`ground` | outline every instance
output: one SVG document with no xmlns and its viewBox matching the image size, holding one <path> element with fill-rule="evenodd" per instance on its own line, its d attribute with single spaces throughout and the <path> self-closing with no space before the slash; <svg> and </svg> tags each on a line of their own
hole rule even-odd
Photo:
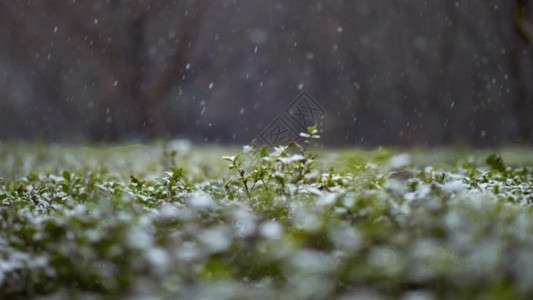
<svg viewBox="0 0 533 300">
<path fill-rule="evenodd" d="M 363 150 L 354 147 L 341 149 L 307 148 L 305 144 L 261 150 L 251 147 L 196 146 L 184 141 L 163 141 L 148 145 L 57 145 L 33 143 L 0 143 L 0 298 L 29 297 L 70 298 L 74 297 L 218 299 L 368 299 L 506 299 L 529 298 L 533 293 L 533 221 L 531 203 L 533 199 L 533 151 L 526 148 L 510 147 L 493 150 L 478 150 L 469 148 L 407 149 L 380 148 Z"/>
</svg>

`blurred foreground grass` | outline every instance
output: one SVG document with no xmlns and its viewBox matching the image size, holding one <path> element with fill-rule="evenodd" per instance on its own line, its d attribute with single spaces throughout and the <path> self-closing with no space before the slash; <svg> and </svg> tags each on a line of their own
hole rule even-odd
<svg viewBox="0 0 533 300">
<path fill-rule="evenodd" d="M 531 205 L 533 201 L 533 151 L 527 148 L 511 147 L 494 150 L 458 149 L 413 149 L 405 151 L 383 148 L 371 150 L 351 149 L 301 149 L 296 146 L 261 152 L 248 147 L 193 146 L 184 140 L 148 145 L 90 146 L 0 143 L 0 297 L 102 298 L 265 299 L 442 299 L 529 299 L 533 294 L 533 220 Z M 486 160 L 493 153 L 501 154 Z"/>
</svg>

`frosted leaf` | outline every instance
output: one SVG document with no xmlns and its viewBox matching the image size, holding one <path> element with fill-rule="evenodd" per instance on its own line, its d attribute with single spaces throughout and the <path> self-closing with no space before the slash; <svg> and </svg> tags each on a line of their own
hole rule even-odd
<svg viewBox="0 0 533 300">
<path fill-rule="evenodd" d="M 179 216 L 179 212 L 178 208 L 173 205 L 169 203 L 164 203 L 159 210 L 159 214 L 162 218 L 167 219 L 171 219 L 175 218 Z"/>
<path fill-rule="evenodd" d="M 369 264 L 377 267 L 382 268 L 391 275 L 394 275 L 399 273 L 403 267 L 403 260 L 393 249 L 385 248 L 379 248 L 371 251 L 368 260 Z"/>
<path fill-rule="evenodd" d="M 212 200 L 210 195 L 202 191 L 195 191 L 189 198 L 187 203 L 190 206 L 197 209 L 207 209 L 211 208 L 215 206 L 215 202 Z"/>
<path fill-rule="evenodd" d="M 317 202 L 318 205 L 322 206 L 334 204 L 336 200 L 336 194 L 334 193 L 327 193 L 326 195 L 320 198 Z"/>
<path fill-rule="evenodd" d="M 270 221 L 263 223 L 260 228 L 260 232 L 263 237 L 270 239 L 276 239 L 280 237 L 282 233 L 282 226 L 277 222 L 273 221 Z"/>
<path fill-rule="evenodd" d="M 333 258 L 325 254 L 315 250 L 305 250 L 307 249 L 295 252 L 291 260 L 292 264 L 299 269 L 307 273 L 321 273 L 326 272 L 335 268 L 337 264 Z"/>
<path fill-rule="evenodd" d="M 329 234 L 331 237 L 332 241 L 340 247 L 347 250 L 354 251 L 359 249 L 363 247 L 363 242 L 364 240 L 361 234 L 355 229 L 348 226 L 344 228 L 335 228 L 330 230 Z"/>
<path fill-rule="evenodd" d="M 155 267 L 157 271 L 162 272 L 166 271 L 169 267 L 169 265 L 171 260 L 169 255 L 165 249 L 158 247 L 153 247 L 148 249 L 145 253 L 145 257 L 151 264 L 151 265 Z"/>
<path fill-rule="evenodd" d="M 136 226 L 130 229 L 128 233 L 128 241 L 130 245 L 131 246 L 135 248 L 142 249 L 146 248 L 151 247 L 153 243 L 153 239 L 152 235 L 151 235 L 140 227 Z"/>
<path fill-rule="evenodd" d="M 464 190 L 465 188 L 465 186 L 461 180 L 455 180 L 453 181 L 447 182 L 443 185 L 443 189 L 447 190 L 451 192 L 460 192 Z"/>
<path fill-rule="evenodd" d="M 316 196 L 322 197 L 323 195 L 323 194 L 319 189 L 312 187 L 311 187 L 307 189 L 307 191 Z"/>
<path fill-rule="evenodd" d="M 285 164 L 289 164 L 297 161 L 301 161 L 305 159 L 302 155 L 298 154 L 296 154 L 289 157 L 280 157 L 279 160 Z"/>
<path fill-rule="evenodd" d="M 433 300 L 437 298 L 431 293 L 431 292 L 423 290 L 416 290 L 412 291 L 409 291 L 403 295 L 400 299 L 401 300 Z"/>
<path fill-rule="evenodd" d="M 246 210 L 241 208 L 237 210 L 233 213 L 233 217 L 235 224 L 236 229 L 236 233 L 238 237 L 243 238 L 253 235 L 256 229 L 255 216 Z"/>
<path fill-rule="evenodd" d="M 238 156 L 236 155 L 234 156 L 224 156 L 221 158 L 227 161 L 234 162 Z"/>
<path fill-rule="evenodd" d="M 322 220 L 317 216 L 313 214 L 303 212 L 299 214 L 295 220 L 295 226 L 300 229 L 304 230 L 308 232 L 316 232 L 322 228 L 323 224 Z"/>
<path fill-rule="evenodd" d="M 231 240 L 229 232 L 226 227 L 221 226 L 219 227 L 211 228 L 204 231 L 200 233 L 199 240 L 213 252 L 218 252 L 226 250 L 231 244 Z"/>
<path fill-rule="evenodd" d="M 388 162 L 391 167 L 396 168 L 401 168 L 406 166 L 410 164 L 411 162 L 411 158 L 409 154 L 400 154 L 390 158 Z"/>
<path fill-rule="evenodd" d="M 185 139 L 177 139 L 169 141 L 169 145 L 168 143 L 169 148 L 176 150 L 179 153 L 185 153 L 190 151 L 192 147 L 192 145 L 190 141 Z"/>
<path fill-rule="evenodd" d="M 186 261 L 190 261 L 195 259 L 198 258 L 199 253 L 199 249 L 198 248 L 194 243 L 190 242 L 185 242 L 181 247 L 177 253 L 178 258 L 181 260 Z"/>
</svg>

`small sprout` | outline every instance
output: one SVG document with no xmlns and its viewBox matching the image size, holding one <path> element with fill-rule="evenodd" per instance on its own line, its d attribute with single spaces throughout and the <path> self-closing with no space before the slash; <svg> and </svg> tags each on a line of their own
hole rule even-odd
<svg viewBox="0 0 533 300">
<path fill-rule="evenodd" d="M 171 167 L 170 169 L 172 172 L 172 176 L 177 179 L 182 177 L 184 173 L 184 172 L 183 168 L 176 168 L 178 169 Z"/>
<path fill-rule="evenodd" d="M 231 162 L 235 162 L 239 159 L 240 155 L 237 155 L 233 156 L 223 156 L 222 158 L 227 161 Z"/>
<path fill-rule="evenodd" d="M 490 165 L 493 170 L 496 170 L 502 173 L 505 173 L 506 169 L 503 160 L 500 155 L 494 154 L 492 154 L 486 158 L 486 163 Z"/>
<path fill-rule="evenodd" d="M 138 184 L 140 182 L 139 179 L 138 179 L 132 175 L 131 177 L 130 175 L 131 182 L 132 180 L 132 183 Z"/>
<path fill-rule="evenodd" d="M 308 132 L 311 134 L 316 134 L 318 132 L 317 127 L 318 124 L 313 125 L 315 126 L 309 127 L 308 128 Z"/>
</svg>

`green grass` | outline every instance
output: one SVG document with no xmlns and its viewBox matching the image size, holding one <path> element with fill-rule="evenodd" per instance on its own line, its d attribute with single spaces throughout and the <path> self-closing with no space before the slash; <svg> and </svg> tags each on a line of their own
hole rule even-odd
<svg viewBox="0 0 533 300">
<path fill-rule="evenodd" d="M 64 299 L 80 297 L 202 299 L 342 299 L 364 298 L 381 299 L 527 299 L 533 295 L 533 222 L 531 203 L 533 199 L 532 151 L 522 148 L 507 148 L 499 150 L 503 160 L 486 150 L 414 149 L 404 152 L 386 148 L 370 150 L 344 149 L 306 149 L 306 143 L 262 151 L 249 148 L 197 147 L 184 142 L 161 142 L 153 145 L 97 146 L 50 145 L 29 143 L 3 143 L 0 147 L 0 298 L 33 297 L 43 296 Z"/>
</svg>

